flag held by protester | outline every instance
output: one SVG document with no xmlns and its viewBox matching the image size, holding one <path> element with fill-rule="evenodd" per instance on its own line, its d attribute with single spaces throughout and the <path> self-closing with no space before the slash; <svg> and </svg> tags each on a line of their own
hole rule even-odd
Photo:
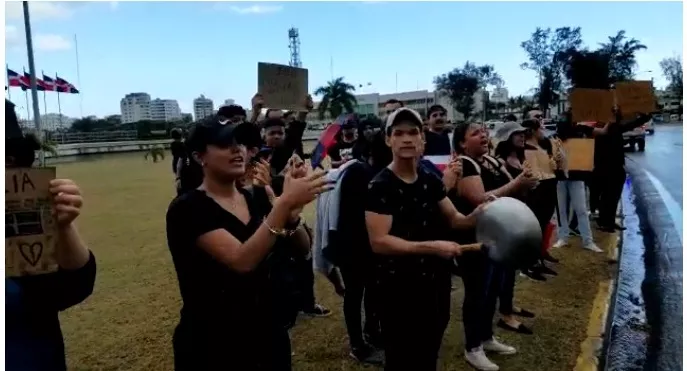
<svg viewBox="0 0 687 371">
<path fill-rule="evenodd" d="M 329 148 L 336 143 L 337 136 L 341 129 L 341 124 L 352 114 L 342 114 L 323 131 L 316 145 L 311 157 L 311 164 L 313 168 L 320 167 L 322 162 L 326 157 Z"/>
</svg>

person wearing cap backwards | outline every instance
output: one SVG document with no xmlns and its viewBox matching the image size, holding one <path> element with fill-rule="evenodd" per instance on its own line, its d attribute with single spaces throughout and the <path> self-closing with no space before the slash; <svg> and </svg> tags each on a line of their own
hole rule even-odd
<svg viewBox="0 0 687 371">
<path fill-rule="evenodd" d="M 467 252 L 457 259 L 465 293 L 462 309 L 462 317 L 465 334 L 465 348 L 464 357 L 469 364 L 479 370 L 499 370 L 498 366 L 486 356 L 485 351 L 505 355 L 516 354 L 516 348 L 502 343 L 493 336 L 493 320 L 497 299 L 501 291 L 504 271 L 501 267 L 492 263 L 486 254 L 477 251 Z M 458 210 L 464 214 L 472 212 L 477 206 L 493 197 L 515 197 L 536 186 L 537 181 L 525 172 L 512 179 L 505 168 L 494 158 L 488 155 L 490 141 L 482 124 L 464 123 L 456 126 L 453 135 L 453 147 L 462 162 L 462 176 L 458 181 L 456 187 L 448 192 L 450 198 Z M 460 243 L 476 243 L 476 230 L 472 230 L 454 235 L 453 239 Z"/>
<path fill-rule="evenodd" d="M 374 253 L 376 284 L 375 291 L 378 295 L 380 321 L 386 361 L 385 370 L 436 370 L 436 363 L 444 332 L 449 319 L 452 259 L 462 253 L 462 248 L 459 244 L 442 238 L 447 235 L 446 228 L 473 228 L 478 210 L 467 217 L 457 211 L 446 195 L 446 191 L 442 180 L 418 165 L 423 143 L 422 119 L 416 111 L 401 107 L 389 115 L 386 125 L 387 142 L 394 156 L 392 162 L 372 179 L 369 185 L 366 204 L 366 223 L 371 246 Z"/>
<path fill-rule="evenodd" d="M 64 343 L 58 313 L 82 302 L 92 293 L 96 276 L 96 262 L 94 256 L 83 241 L 74 223 L 75 219 L 79 216 L 83 202 L 79 187 L 70 179 L 55 179 L 50 181 L 50 190 L 54 203 L 54 215 L 57 226 L 58 243 L 56 247 L 55 257 L 59 267 L 56 272 L 39 275 L 5 278 L 5 356 L 5 369 L 9 371 L 55 371 L 66 370 Z M 30 135 L 23 135 L 18 123 L 13 104 L 6 99 L 5 124 L 5 148 L 6 168 L 31 167 L 35 160 L 35 151 L 41 147 L 37 137 Z M 8 224 L 6 231 L 6 238 L 12 231 Z"/>
<path fill-rule="evenodd" d="M 336 168 L 353 159 L 353 149 L 357 142 L 359 121 L 356 115 L 351 114 L 346 117 L 341 124 L 340 136 L 335 143 L 328 149 L 327 154 L 330 158 L 332 168 Z"/>
<path fill-rule="evenodd" d="M 178 197 L 170 204 L 166 217 L 167 240 L 176 270 L 183 303 L 180 320 L 173 337 L 175 370 L 291 370 L 291 353 L 288 329 L 297 314 L 296 306 L 287 300 L 292 283 L 279 279 L 291 267 L 288 259 L 280 259 L 283 249 L 296 249 L 305 255 L 309 250 L 308 238 L 299 217 L 303 207 L 328 188 L 323 171 L 299 177 L 293 169 L 287 171 L 283 194 L 271 203 L 266 192 L 254 189 L 252 193 L 237 186 L 237 181 L 244 176 L 247 160 L 246 150 L 243 144 L 243 125 L 231 125 L 212 117 L 198 123 L 192 129 L 186 144 L 194 159 L 202 167 L 203 181 L 199 187 Z"/>
<path fill-rule="evenodd" d="M 427 130 L 425 133 L 425 137 L 426 141 L 424 155 L 427 156 L 451 155 L 451 145 L 448 131 L 446 130 L 447 118 L 447 111 L 442 105 L 432 105 L 428 111 Z"/>
</svg>

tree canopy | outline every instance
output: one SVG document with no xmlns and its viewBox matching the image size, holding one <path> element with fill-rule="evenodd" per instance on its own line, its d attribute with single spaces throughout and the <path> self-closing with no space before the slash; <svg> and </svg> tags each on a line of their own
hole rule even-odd
<svg viewBox="0 0 687 371">
<path fill-rule="evenodd" d="M 668 80 L 669 84 L 666 89 L 681 100 L 683 96 L 683 75 L 682 62 L 681 58 L 677 57 L 672 57 L 670 58 L 666 58 L 661 61 L 660 64 L 663 76 Z"/>
<path fill-rule="evenodd" d="M 357 105 L 357 100 L 354 94 L 356 88 L 351 84 L 344 82 L 343 77 L 340 77 L 328 82 L 325 86 L 319 87 L 314 93 L 317 96 L 323 96 L 318 107 L 319 119 L 324 119 L 325 113 L 329 112 L 330 118 L 335 119 L 340 115 L 344 113 L 353 113 L 355 108 Z"/>
<path fill-rule="evenodd" d="M 436 89 L 447 96 L 457 111 L 463 114 L 466 119 L 470 117 L 474 109 L 474 94 L 480 89 L 484 89 L 488 86 L 499 86 L 503 85 L 503 81 L 492 65 L 486 65 L 478 66 L 468 60 L 462 68 L 456 68 L 449 72 L 434 78 L 434 82 Z"/>
</svg>

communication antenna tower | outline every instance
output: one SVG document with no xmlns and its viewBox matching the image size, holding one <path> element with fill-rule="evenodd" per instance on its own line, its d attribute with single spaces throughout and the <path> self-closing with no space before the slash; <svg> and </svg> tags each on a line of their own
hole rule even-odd
<svg viewBox="0 0 687 371">
<path fill-rule="evenodd" d="M 297 28 L 293 27 L 288 30 L 289 43 L 290 57 L 289 66 L 296 67 L 302 67 L 301 61 L 300 54 L 300 43 L 299 32 Z"/>
</svg>

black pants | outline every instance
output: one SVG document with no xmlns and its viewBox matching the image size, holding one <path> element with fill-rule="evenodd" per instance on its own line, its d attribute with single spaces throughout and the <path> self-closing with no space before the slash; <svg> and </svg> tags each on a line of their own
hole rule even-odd
<svg viewBox="0 0 687 371">
<path fill-rule="evenodd" d="M 302 305 L 301 310 L 310 310 L 315 307 L 316 304 L 314 290 L 314 277 L 313 262 L 312 258 L 307 259 L 303 258 L 298 260 L 298 269 L 299 271 L 298 276 L 302 278 Z"/>
<path fill-rule="evenodd" d="M 376 312 L 375 296 L 369 267 L 355 266 L 341 266 L 340 270 L 346 288 L 344 298 L 343 311 L 351 348 L 358 348 L 365 344 L 363 333 L 371 338 L 379 338 L 379 319 Z M 363 303 L 365 316 L 364 327 L 362 320 L 362 313 Z"/>
<path fill-rule="evenodd" d="M 288 330 L 284 328 L 277 328 L 265 331 L 259 330 L 254 328 L 243 331 L 246 336 L 236 336 L 232 329 L 220 330 L 216 328 L 201 332 L 198 325 L 180 323 L 176 329 L 173 336 L 174 366 L 175 371 L 221 371 L 225 370 L 240 371 L 291 371 L 291 346 Z"/>
<path fill-rule="evenodd" d="M 600 187 L 599 204 L 599 216 L 597 220 L 597 224 L 602 227 L 607 227 L 615 225 L 615 222 L 617 207 L 621 197 L 624 184 L 626 177 L 626 173 L 623 167 L 619 167 L 604 172 L 604 180 Z"/>
<path fill-rule="evenodd" d="M 512 269 L 504 269 L 503 274 L 502 285 L 499 296 L 499 312 L 503 315 L 512 315 L 514 311 L 513 299 L 514 297 L 514 289 L 516 278 L 516 271 Z"/>
<path fill-rule="evenodd" d="M 443 337 L 450 315 L 450 290 L 451 286 L 450 275 L 447 271 L 443 277 L 431 280 L 426 277 L 412 277 L 385 279 L 376 286 L 379 299 L 379 314 L 385 353 L 385 371 L 407 370 L 420 371 L 435 371 L 437 360 Z"/>
<path fill-rule="evenodd" d="M 462 278 L 464 286 L 464 298 L 462 310 L 465 335 L 465 349 L 470 351 L 493 337 L 493 319 L 496 308 L 496 302 L 501 290 L 504 275 L 502 270 L 491 263 L 483 253 L 478 252 L 464 254 L 459 260 L 462 267 Z"/>
</svg>

